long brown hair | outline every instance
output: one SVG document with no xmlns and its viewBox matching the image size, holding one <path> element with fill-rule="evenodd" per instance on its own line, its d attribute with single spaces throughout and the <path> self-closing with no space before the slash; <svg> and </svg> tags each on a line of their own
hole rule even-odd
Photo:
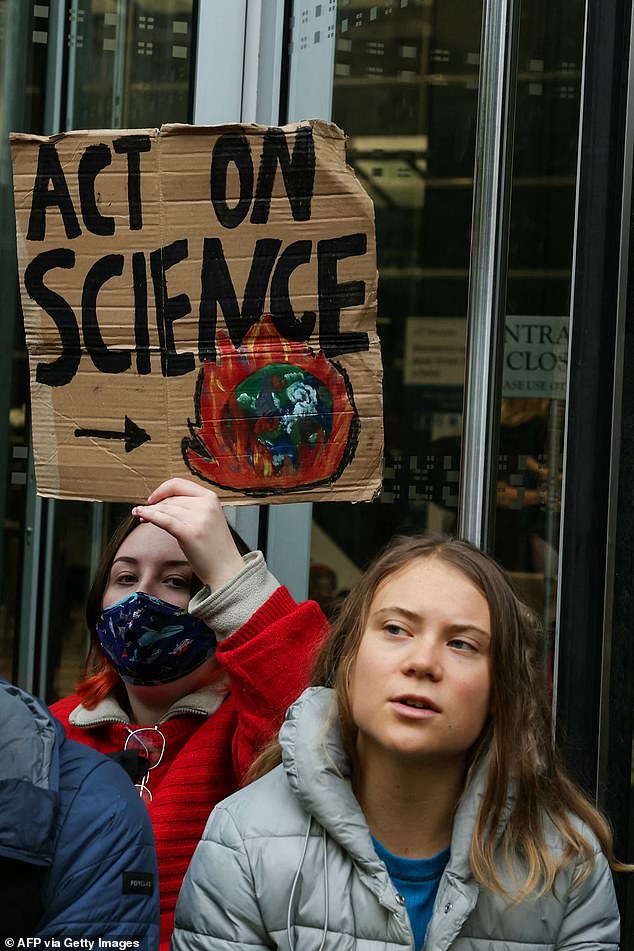
<svg viewBox="0 0 634 951">
<path fill-rule="evenodd" d="M 509 869 L 516 853 L 524 857 L 528 873 L 513 901 L 520 901 L 531 893 L 543 894 L 553 888 L 557 873 L 571 861 L 581 860 L 575 884 L 587 877 L 594 862 L 593 844 L 585 838 L 570 815 L 575 815 L 592 830 L 614 869 L 627 869 L 613 858 L 611 831 L 605 819 L 565 773 L 555 747 L 542 646 L 541 629 L 534 611 L 520 598 L 506 572 L 493 559 L 468 542 L 439 535 L 396 537 L 369 567 L 344 602 L 315 662 L 310 684 L 334 688 L 341 737 L 352 764 L 353 783 L 358 770 L 356 747 L 357 730 L 352 717 L 348 675 L 357 655 L 377 589 L 388 577 L 418 559 L 435 558 L 461 572 L 487 599 L 491 622 L 491 707 L 494 712 L 468 756 L 471 765 L 486 755 L 489 761 L 488 776 L 471 843 L 470 860 L 475 878 L 487 889 L 506 895 L 497 858 L 498 830 L 513 786 L 515 797 L 501 842 L 502 854 Z M 265 773 L 280 761 L 279 743 L 274 742 L 256 761 L 248 777 L 249 781 Z M 544 825 L 547 816 L 564 839 L 565 849 L 555 856 L 548 848 Z"/>
<path fill-rule="evenodd" d="M 88 709 L 93 709 L 109 694 L 114 692 L 117 700 L 125 706 L 127 703 L 125 691 L 120 677 L 103 652 L 96 634 L 96 625 L 102 613 L 103 596 L 108 584 L 113 562 L 122 543 L 142 522 L 139 518 L 129 514 L 118 525 L 104 549 L 86 600 L 85 615 L 90 638 L 90 645 L 84 668 L 84 679 L 75 687 L 82 704 Z M 230 531 L 237 548 L 242 555 L 249 551 L 248 547 L 241 537 L 229 526 Z M 200 580 L 193 572 L 189 597 L 194 595 L 203 586 Z M 211 671 L 210 682 L 217 678 L 218 671 Z"/>
</svg>

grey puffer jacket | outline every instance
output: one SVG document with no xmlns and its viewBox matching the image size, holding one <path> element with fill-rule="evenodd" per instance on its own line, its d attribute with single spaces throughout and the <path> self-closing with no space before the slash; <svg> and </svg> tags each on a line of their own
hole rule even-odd
<svg viewBox="0 0 634 951">
<path fill-rule="evenodd" d="M 414 941 L 406 910 L 372 844 L 368 828 L 350 784 L 348 758 L 343 751 L 333 713 L 333 691 L 310 687 L 289 710 L 280 735 L 284 763 L 257 782 L 221 802 L 212 814 L 186 876 L 177 906 L 172 951 L 253 951 L 264 947 L 291 951 L 414 951 Z M 569 891 L 575 868 L 566 869 L 557 880 L 556 893 L 509 908 L 506 900 L 481 888 L 471 873 L 468 856 L 472 832 L 486 775 L 485 765 L 472 778 L 457 808 L 452 837 L 450 861 L 442 877 L 424 947 L 428 951 L 523 951 L 618 949 L 619 918 L 609 865 L 597 845 L 593 870 L 580 888 Z M 555 830 L 550 830 L 549 843 L 554 851 L 562 847 Z"/>
</svg>

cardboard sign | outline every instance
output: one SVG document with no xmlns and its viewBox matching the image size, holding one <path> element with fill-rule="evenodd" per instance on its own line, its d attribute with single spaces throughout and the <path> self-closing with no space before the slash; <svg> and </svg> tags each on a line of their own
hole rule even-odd
<svg viewBox="0 0 634 951">
<path fill-rule="evenodd" d="M 376 326 L 376 254 L 372 203 L 345 162 L 345 137 L 339 128 L 316 120 L 285 127 L 167 125 L 158 130 L 72 132 L 50 137 L 12 134 L 19 269 L 30 364 L 34 454 L 38 492 L 49 497 L 141 501 L 162 480 L 177 475 L 207 484 L 231 504 L 312 500 L 369 500 L 380 490 L 382 453 L 382 372 Z"/>
</svg>

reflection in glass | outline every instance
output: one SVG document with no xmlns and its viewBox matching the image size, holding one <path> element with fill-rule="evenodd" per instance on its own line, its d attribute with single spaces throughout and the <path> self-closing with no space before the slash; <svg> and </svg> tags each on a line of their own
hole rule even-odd
<svg viewBox="0 0 634 951">
<path fill-rule="evenodd" d="M 379 271 L 378 324 L 384 367 L 385 429 L 385 470 L 382 496 L 369 506 L 315 505 L 312 551 L 315 575 L 322 564 L 336 572 L 336 591 L 348 588 L 357 578 L 361 568 L 394 531 L 424 528 L 451 530 L 456 523 L 464 369 L 469 252 L 481 9 L 480 2 L 344 2 L 313 5 L 294 4 L 289 95 L 289 121 L 320 113 L 330 118 L 349 135 L 347 157 L 375 204 Z M 332 84 L 332 109 L 326 112 L 322 100 Z M 329 84 L 319 80 L 325 69 L 331 70 Z"/>
<path fill-rule="evenodd" d="M 583 10 L 579 4 L 564 3 L 555 10 L 544 2 L 521 10 L 516 124 L 510 224 L 509 264 L 498 469 L 498 490 L 494 553 L 513 574 L 519 587 L 542 615 L 550 651 L 554 634 L 560 519 L 560 509 L 572 259 L 583 29 Z"/>
<path fill-rule="evenodd" d="M 513 398 L 504 397 L 502 401 L 499 441 L 497 504 L 494 550 L 496 556 L 513 575 L 517 584 L 533 607 L 543 615 L 547 633 L 551 635 L 555 618 L 561 478 L 562 468 L 563 404 L 562 400 Z"/>
<path fill-rule="evenodd" d="M 74 0 L 70 1 L 68 15 L 67 97 L 65 123 L 66 129 L 115 128 L 150 128 L 165 122 L 187 122 L 189 118 L 190 82 L 192 63 L 192 36 L 193 0 Z"/>
</svg>

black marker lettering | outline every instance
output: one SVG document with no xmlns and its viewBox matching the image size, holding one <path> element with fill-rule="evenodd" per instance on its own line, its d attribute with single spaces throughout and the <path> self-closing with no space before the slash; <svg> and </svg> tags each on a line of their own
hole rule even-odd
<svg viewBox="0 0 634 951">
<path fill-rule="evenodd" d="M 217 141 L 213 151 L 210 172 L 210 195 L 218 221 L 226 228 L 236 228 L 247 215 L 253 196 L 254 171 L 249 144 L 245 135 L 236 133 L 228 133 L 221 136 Z M 230 207 L 227 201 L 227 171 L 230 163 L 234 163 L 238 171 L 240 192 L 238 201 L 234 207 Z"/>
<path fill-rule="evenodd" d="M 352 256 L 365 254 L 367 250 L 367 236 L 364 232 L 335 238 L 318 241 L 318 283 L 320 326 L 320 346 L 325 355 L 331 358 L 345 353 L 365 351 L 369 350 L 369 339 L 367 334 L 362 332 L 353 332 L 341 333 L 340 328 L 340 312 L 344 308 L 362 304 L 365 296 L 365 285 L 363 281 L 337 282 L 337 266 L 339 261 Z"/>
<path fill-rule="evenodd" d="M 136 356 L 136 367 L 138 375 L 145 375 L 151 372 L 147 299 L 147 277 L 145 257 L 143 252 L 134 252 L 132 258 L 133 285 L 134 291 L 135 334 Z"/>
<path fill-rule="evenodd" d="M 44 284 L 43 279 L 48 271 L 56 268 L 73 269 L 75 262 L 75 252 L 69 249 L 59 248 L 40 253 L 30 262 L 25 271 L 24 280 L 26 290 L 29 295 L 54 321 L 60 336 L 62 352 L 58 358 L 50 363 L 38 363 L 36 369 L 36 382 L 50 386 L 63 386 L 71 381 L 78 369 L 81 357 L 81 347 L 79 330 L 74 312 L 66 300 Z"/>
<path fill-rule="evenodd" d="M 154 289 L 157 319 L 161 350 L 162 372 L 164 376 L 175 376 L 184 375 L 195 368 L 195 358 L 192 352 L 176 353 L 173 329 L 173 322 L 191 312 L 190 298 L 184 293 L 172 297 L 168 297 L 166 275 L 167 270 L 188 257 L 188 243 L 186 239 L 180 239 L 163 248 L 150 253 L 150 265 Z"/>
<path fill-rule="evenodd" d="M 287 247 L 280 257 L 271 282 L 271 309 L 273 322 L 280 334 L 288 340 L 301 341 L 309 339 L 316 322 L 316 314 L 311 311 L 306 311 L 299 321 L 296 317 L 290 299 L 289 280 L 292 273 L 297 267 L 310 261 L 312 246 L 312 242 L 308 240 L 295 242 Z"/>
<path fill-rule="evenodd" d="M 282 129 L 270 128 L 264 135 L 262 158 L 258 176 L 253 212 L 250 219 L 252 223 L 261 224 L 268 221 L 274 182 L 278 163 L 281 167 L 285 188 L 291 207 L 293 218 L 297 221 L 309 221 L 311 216 L 311 204 L 314 187 L 315 169 L 315 155 L 312 128 L 304 127 L 297 130 L 292 159 L 289 154 L 287 138 Z"/>
<path fill-rule="evenodd" d="M 121 373 L 131 366 L 131 350 L 109 349 L 103 341 L 97 317 L 97 298 L 100 290 L 104 283 L 113 277 L 119 276 L 123 273 L 124 257 L 120 254 L 111 254 L 98 259 L 91 267 L 86 276 L 82 293 L 82 326 L 85 347 L 96 368 L 102 373 Z"/>
<path fill-rule="evenodd" d="M 282 242 L 277 239 L 261 239 L 257 241 L 245 289 L 244 302 L 240 311 L 235 290 L 224 255 L 221 241 L 217 238 L 204 238 L 201 274 L 201 298 L 199 332 L 199 356 L 201 360 L 216 360 L 215 337 L 217 318 L 217 305 L 221 307 L 232 343 L 236 348 L 241 344 L 249 328 L 262 317 L 264 302 L 273 265 Z"/>
<path fill-rule="evenodd" d="M 128 172 L 128 192 L 129 224 L 130 230 L 140 230 L 143 224 L 142 211 L 140 153 L 150 151 L 151 147 L 150 137 L 146 135 L 129 135 L 113 140 L 114 151 L 119 154 L 127 154 Z"/>
<path fill-rule="evenodd" d="M 27 235 L 27 240 L 39 241 L 44 240 L 46 231 L 46 211 L 48 207 L 56 206 L 61 214 L 67 238 L 72 239 L 80 235 L 81 231 L 55 145 L 51 143 L 42 143 L 39 148 L 37 172 L 32 195 L 32 202 Z M 49 190 L 49 183 L 53 186 Z"/>
<path fill-rule="evenodd" d="M 112 159 L 111 152 L 108 146 L 104 144 L 95 144 L 87 147 L 79 162 L 78 174 L 79 192 L 82 215 L 85 226 L 93 234 L 105 236 L 114 234 L 115 228 L 114 218 L 110 216 L 103 216 L 98 208 L 95 192 L 95 180 L 98 173 L 111 164 Z"/>
</svg>

